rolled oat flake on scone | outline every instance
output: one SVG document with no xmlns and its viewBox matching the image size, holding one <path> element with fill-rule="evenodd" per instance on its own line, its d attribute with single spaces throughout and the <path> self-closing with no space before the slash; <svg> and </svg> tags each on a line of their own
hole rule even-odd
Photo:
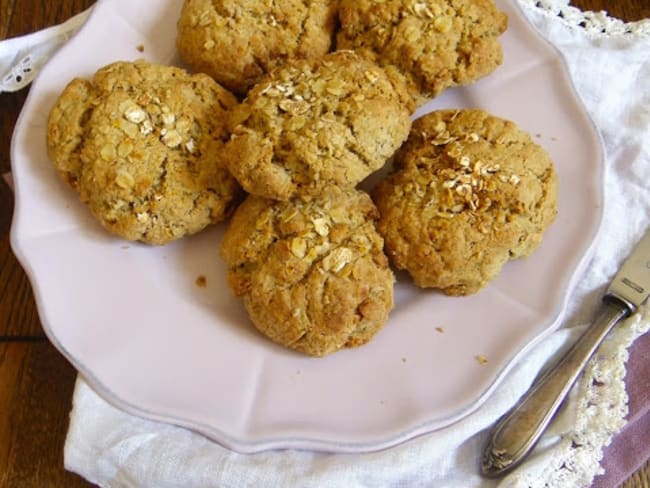
<svg viewBox="0 0 650 488">
<path fill-rule="evenodd" d="M 557 210 L 557 177 L 549 154 L 513 123 L 480 110 L 443 110 L 427 114 L 414 122 L 409 139 L 395 156 L 395 170 L 374 189 L 373 196 L 381 215 L 377 228 L 385 240 L 387 254 L 396 268 L 408 271 L 418 286 L 437 288 L 450 295 L 465 295 L 477 292 L 497 276 L 508 260 L 528 256 L 538 247 L 546 230 L 555 218 Z"/>
<path fill-rule="evenodd" d="M 246 99 L 235 109 L 231 120 L 232 135 L 225 152 L 229 168 L 245 190 L 252 194 L 280 200 L 287 200 L 298 195 L 314 195 L 330 184 L 350 188 L 384 165 L 406 138 L 410 127 L 413 102 L 400 81 L 388 75 L 380 67 L 350 51 L 339 51 L 314 61 L 296 61 L 276 70 L 252 89 Z"/>
<path fill-rule="evenodd" d="M 257 329 L 274 342 L 311 356 L 323 356 L 347 347 L 361 346 L 371 340 L 384 325 L 393 306 L 394 277 L 383 250 L 383 241 L 374 227 L 377 211 L 368 194 L 352 189 L 344 190 L 334 186 L 325 189 L 317 197 L 309 199 L 297 198 L 284 202 L 250 195 L 233 215 L 222 242 L 221 253 L 228 267 L 228 282 L 235 295 L 242 297 L 249 316 Z"/>
<path fill-rule="evenodd" d="M 47 131 L 48 154 L 62 177 L 80 196 L 93 214 L 108 231 L 126 239 L 153 244 L 162 244 L 202 230 L 208 225 L 226 219 L 242 191 L 220 157 L 227 135 L 225 122 L 226 114 L 237 102 L 234 96 L 206 75 L 192 75 L 179 68 L 138 61 L 133 62 L 117 62 L 102 68 L 90 79 L 77 78 L 70 82 L 58 98 L 49 115 Z"/>
</svg>

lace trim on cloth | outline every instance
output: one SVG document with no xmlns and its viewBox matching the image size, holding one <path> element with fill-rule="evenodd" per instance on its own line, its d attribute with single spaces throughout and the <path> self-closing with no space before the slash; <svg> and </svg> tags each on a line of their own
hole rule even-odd
<svg viewBox="0 0 650 488">
<path fill-rule="evenodd" d="M 624 381 L 629 348 L 636 338 L 650 330 L 650 309 L 645 305 L 637 314 L 618 325 L 604 342 L 589 363 L 583 375 L 572 392 L 572 401 L 554 422 L 553 431 L 559 431 L 555 436 L 546 436 L 544 443 L 538 446 L 529 460 L 500 483 L 498 488 L 536 488 L 569 487 L 587 487 L 591 485 L 595 476 L 603 473 L 600 463 L 604 447 L 609 445 L 613 437 L 626 423 L 625 418 L 628 412 L 628 398 Z"/>
<path fill-rule="evenodd" d="M 564 23 L 572 27 L 582 28 L 591 35 L 619 36 L 623 35 L 650 36 L 650 19 L 645 19 L 638 21 L 626 23 L 617 18 L 611 17 L 604 11 L 597 12 L 589 11 L 583 11 L 573 6 L 569 5 L 570 0 L 518 0 L 519 3 L 529 8 L 537 9 L 552 17 L 560 17 Z"/>
<path fill-rule="evenodd" d="M 17 91 L 29 85 L 41 68 L 62 45 L 75 34 L 87 19 L 92 9 L 88 9 L 63 23 L 23 37 L 7 40 L 0 42 L 0 93 Z"/>
</svg>

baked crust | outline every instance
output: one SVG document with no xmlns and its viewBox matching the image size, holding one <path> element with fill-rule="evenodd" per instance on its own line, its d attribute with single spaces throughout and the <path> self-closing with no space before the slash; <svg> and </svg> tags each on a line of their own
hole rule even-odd
<svg viewBox="0 0 650 488">
<path fill-rule="evenodd" d="M 161 244 L 201 230 L 210 224 L 223 220 L 229 215 L 241 192 L 238 184 L 228 171 L 221 157 L 223 146 L 228 135 L 225 122 L 226 115 L 237 103 L 236 98 L 206 75 L 191 75 L 178 68 L 138 61 L 113 63 L 99 70 L 90 80 L 73 79 L 59 96 L 48 117 L 47 136 L 48 155 L 63 179 L 79 193 L 81 199 L 107 230 L 126 239 L 153 244 Z"/>
<path fill-rule="evenodd" d="M 388 0 L 380 2 L 373 0 L 341 0 L 339 13 L 341 25 L 337 38 L 337 49 L 352 49 L 390 71 L 394 71 L 405 78 L 409 91 L 419 105 L 450 87 L 469 84 L 495 70 L 502 62 L 502 48 L 497 38 L 507 29 L 507 16 L 496 8 L 492 0 Z"/>
<path fill-rule="evenodd" d="M 317 194 L 326 186 L 333 184 L 349 188 L 383 166 L 407 137 L 411 122 L 410 115 L 414 107 L 412 101 L 401 84 L 387 75 L 381 68 L 351 52 L 337 52 L 314 61 L 298 61 L 277 70 L 253 88 L 246 99 L 232 112 L 232 136 L 225 149 L 229 168 L 245 190 L 252 194 L 285 201 L 297 195 Z"/>
<path fill-rule="evenodd" d="M 338 0 L 276 0 L 272 2 L 262 2 L 254 0 L 185 0 L 178 23 L 177 48 L 183 60 L 196 71 L 207 73 L 220 83 L 235 93 L 243 95 L 265 74 L 293 59 L 315 59 L 329 52 L 333 41 Z"/>
<path fill-rule="evenodd" d="M 377 228 L 384 238 L 388 256 L 397 269 L 408 270 L 417 286 L 438 288 L 450 295 L 464 295 L 477 292 L 496 276 L 508 260 L 529 255 L 537 248 L 547 227 L 552 223 L 556 216 L 557 180 L 552 161 L 546 151 L 513 123 L 479 110 L 444 110 L 430 113 L 415 121 L 408 140 L 395 156 L 395 171 L 374 188 L 373 196 L 381 215 Z"/>
<path fill-rule="evenodd" d="M 393 305 L 394 277 L 383 251 L 383 241 L 373 225 L 378 213 L 369 196 L 361 191 L 328 187 L 318 196 L 311 199 L 296 198 L 286 203 L 250 195 L 233 215 L 222 242 L 221 254 L 228 267 L 228 282 L 235 295 L 242 297 L 250 318 L 257 329 L 276 343 L 312 356 L 322 356 L 346 347 L 358 346 L 369 341 L 383 326 Z"/>
</svg>

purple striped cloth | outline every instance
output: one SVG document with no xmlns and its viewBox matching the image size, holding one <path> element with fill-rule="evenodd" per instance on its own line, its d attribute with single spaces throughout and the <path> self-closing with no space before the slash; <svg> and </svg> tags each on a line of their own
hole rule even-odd
<svg viewBox="0 0 650 488">
<path fill-rule="evenodd" d="M 626 383 L 629 399 L 629 405 L 628 422 L 618 435 L 614 437 L 611 444 L 604 451 L 601 465 L 605 470 L 605 474 L 595 477 L 592 488 L 612 488 L 622 483 L 645 463 L 650 457 L 650 391 L 650 332 L 637 339 L 630 349 L 630 358 L 627 366 Z"/>
</svg>

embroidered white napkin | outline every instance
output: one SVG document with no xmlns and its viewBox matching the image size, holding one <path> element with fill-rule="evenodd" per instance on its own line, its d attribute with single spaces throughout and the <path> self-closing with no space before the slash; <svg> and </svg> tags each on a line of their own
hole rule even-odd
<svg viewBox="0 0 650 488">
<path fill-rule="evenodd" d="M 338 455 L 290 450 L 247 455 L 235 453 L 185 429 L 133 417 L 107 404 L 80 377 L 76 386 L 65 452 L 65 467 L 104 487 L 217 487 L 265 486 L 336 487 L 545 487 L 589 486 L 598 472 L 602 449 L 625 423 L 627 398 L 623 381 L 628 347 L 635 338 L 650 328 L 650 312 L 647 307 L 615 330 L 577 385 L 566 408 L 539 445 L 531 459 L 503 480 L 485 480 L 478 475 L 479 460 L 489 427 L 512 406 L 547 361 L 574 340 L 595 311 L 604 287 L 650 222 L 650 21 L 627 25 L 601 14 L 584 14 L 558 0 L 519 0 L 531 21 L 563 53 L 578 91 L 602 136 L 606 150 L 606 201 L 601 236 L 592 262 L 572 296 L 567 315 L 567 326 L 540 343 L 523 362 L 516 367 L 479 411 L 449 427 L 379 453 Z"/>
<path fill-rule="evenodd" d="M 28 85 L 32 81 L 46 61 L 57 51 L 59 47 L 75 33 L 87 19 L 90 13 L 90 9 L 71 18 L 62 24 L 45 29 L 26 36 L 10 39 L 0 42 L 0 92 L 10 92 L 19 90 Z"/>
</svg>

